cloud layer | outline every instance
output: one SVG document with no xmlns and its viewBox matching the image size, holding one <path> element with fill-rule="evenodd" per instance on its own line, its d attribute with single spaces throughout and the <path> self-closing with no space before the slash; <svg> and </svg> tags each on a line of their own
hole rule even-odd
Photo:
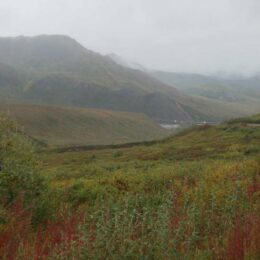
<svg viewBox="0 0 260 260">
<path fill-rule="evenodd" d="M 66 34 L 75 38 L 88 48 L 95 50 L 104 54 L 114 52 L 130 60 L 137 61 L 150 68 L 175 71 L 203 73 L 218 73 L 222 72 L 231 73 L 253 74 L 260 72 L 260 0 L 254 0 L 173 0 L 69 0 L 11 0 L 0 2 L 0 36 L 51 34 Z"/>
</svg>

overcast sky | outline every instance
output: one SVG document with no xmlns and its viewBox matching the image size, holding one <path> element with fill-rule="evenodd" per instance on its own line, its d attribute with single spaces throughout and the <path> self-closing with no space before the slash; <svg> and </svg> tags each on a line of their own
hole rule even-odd
<svg viewBox="0 0 260 260">
<path fill-rule="evenodd" d="M 65 34 L 71 36 L 88 48 L 105 54 L 113 52 L 129 60 L 136 61 L 149 68 L 174 71 L 205 73 L 242 73 L 247 74 L 260 72 L 260 0 L 0 0 L 0 36 L 51 34 Z"/>
</svg>

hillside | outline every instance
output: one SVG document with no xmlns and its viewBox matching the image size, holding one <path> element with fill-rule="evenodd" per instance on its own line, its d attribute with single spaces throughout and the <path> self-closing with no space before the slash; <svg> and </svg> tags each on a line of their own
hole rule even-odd
<svg viewBox="0 0 260 260">
<path fill-rule="evenodd" d="M 2 101 L 6 101 L 14 99 L 15 100 L 19 97 L 21 96 L 22 92 L 21 85 L 22 87 L 25 83 L 23 78 L 15 69 L 8 65 L 1 63 L 0 64 L 0 100 Z"/>
<path fill-rule="evenodd" d="M 112 89 L 123 89 L 129 87 L 136 87 L 144 91 L 151 92 L 157 90 L 171 91 L 169 88 L 153 78 L 140 71 L 128 69 L 117 64 L 110 58 L 86 49 L 73 39 L 67 36 L 57 35 L 48 36 L 43 34 L 42 36 L 30 37 L 0 38 L 0 58 L 1 62 L 13 67 L 18 70 L 21 70 L 32 78 L 44 77 L 49 74 L 66 74 L 66 76 L 76 78 L 79 80 L 83 80 L 87 83 L 100 85 Z"/>
<path fill-rule="evenodd" d="M 246 115 L 249 111 L 238 111 L 234 108 L 227 106 L 223 109 L 223 104 L 207 99 L 203 99 L 186 95 L 176 89 L 161 82 L 147 73 L 119 65 L 110 58 L 88 50 L 70 37 L 57 35 L 50 36 L 42 35 L 43 36 L 30 37 L 0 38 L 0 61 L 12 71 L 13 76 L 11 85 L 5 80 L 0 86 L 0 100 L 7 102 L 26 102 L 30 104 L 49 104 L 57 106 L 67 106 L 108 109 L 133 112 L 144 113 L 155 120 L 168 123 L 175 120 L 182 122 L 200 121 L 204 120 L 217 121 L 236 116 Z"/>
<path fill-rule="evenodd" d="M 52 107 L 33 105 L 0 105 L 0 112 L 6 113 L 20 125 L 25 133 L 31 137 L 52 146 L 83 145 L 96 145 L 113 144 L 134 142 L 157 139 L 164 137 L 169 133 L 157 125 L 144 115 L 124 112 L 115 112 L 106 110 L 84 109 Z"/>
<path fill-rule="evenodd" d="M 229 121 L 229 124 L 244 124 L 251 125 L 256 127 L 257 125 L 259 128 L 260 124 L 260 114 L 258 114 L 250 117 L 238 118 L 237 118 Z"/>
<path fill-rule="evenodd" d="M 128 159 L 146 161 L 154 160 L 185 161 L 189 161 L 218 159 L 239 159 L 245 156 L 258 156 L 260 153 L 260 114 L 251 117 L 237 118 L 215 126 L 208 125 L 194 126 L 183 130 L 162 140 L 152 142 L 151 144 L 134 146 L 131 148 L 118 148 L 122 151 L 122 155 L 118 161 L 128 161 Z M 74 152 L 71 156 L 79 156 L 84 154 L 84 147 L 82 147 L 82 152 Z M 70 152 L 66 154 L 66 149 L 64 149 L 66 156 L 70 157 Z M 108 153 L 106 151 L 99 153 Z"/>
<path fill-rule="evenodd" d="M 225 159 L 238 159 L 244 156 L 260 156 L 260 128 L 259 119 L 260 115 L 256 115 L 256 116 L 237 119 L 215 126 L 203 125 L 205 126 L 197 126 L 185 130 L 169 138 L 150 147 L 143 148 L 143 150 L 139 149 L 132 152 L 130 154 L 137 158 L 140 158 L 144 160 L 165 159 L 177 161 L 182 160 Z"/>
<path fill-rule="evenodd" d="M 260 112 L 260 83 L 259 76 L 245 78 L 231 77 L 228 80 L 220 77 L 207 76 L 198 74 L 186 73 L 176 73 L 161 71 L 154 71 L 147 69 L 140 65 L 138 67 L 119 56 L 115 54 L 107 55 L 118 64 L 124 67 L 138 69 L 146 72 L 151 76 L 155 78 L 169 86 L 171 86 L 186 94 L 181 96 L 183 97 L 178 100 L 185 108 L 187 112 L 193 114 L 193 120 L 198 121 L 204 120 L 211 121 L 220 121 L 224 119 L 240 116 L 246 116 Z M 191 112 L 196 111 L 196 115 Z M 187 108 L 186 104 L 190 104 Z M 171 118 L 168 122 L 172 122 Z"/>
<path fill-rule="evenodd" d="M 61 187 L 70 194 L 68 200 L 74 205 L 90 207 L 88 214 L 92 215 L 83 224 L 90 233 L 90 237 L 94 236 L 93 245 L 87 252 L 90 258 L 112 256 L 117 259 L 126 254 L 134 257 L 142 255 L 139 250 L 144 250 L 147 258 L 166 259 L 173 259 L 177 256 L 181 259 L 201 259 L 206 256 L 206 259 L 227 259 L 238 258 L 242 255 L 255 260 L 259 253 L 259 202 L 260 178 L 259 174 L 260 134 L 260 128 L 244 122 L 256 122 L 259 115 L 254 117 L 227 123 L 216 126 L 207 126 L 194 127 L 157 143 L 129 148 L 108 149 L 102 150 L 57 153 L 51 152 L 42 156 L 45 167 L 56 186 Z M 110 243 L 108 239 L 112 236 L 121 238 Z M 146 242 L 143 249 L 142 242 L 144 237 Z M 153 249 L 159 244 L 157 251 Z M 238 250 L 237 244 L 241 245 Z"/>
<path fill-rule="evenodd" d="M 251 118 L 238 119 L 216 126 L 207 126 L 193 127 L 161 141 L 147 143 L 129 148 L 121 147 L 86 151 L 82 150 L 64 150 L 48 149 L 34 153 L 30 143 L 16 131 L 16 127 L 5 118 L 0 117 L 0 157 L 1 161 L 0 178 L 0 235 L 2 239 L 0 245 L 0 259 L 26 259 L 30 258 L 63 259 L 123 259 L 126 255 L 131 259 L 141 258 L 158 259 L 259 259 L 259 236 L 260 228 L 259 215 L 260 205 L 259 201 L 260 181 L 259 168 L 260 138 L 259 115 Z M 48 123 L 52 125 L 51 119 Z"/>
<path fill-rule="evenodd" d="M 252 114 L 256 113 L 260 111 L 260 80 L 259 76 L 244 78 L 225 78 L 202 75 L 198 74 L 172 73 L 170 72 L 156 71 L 151 74 L 158 79 L 166 84 L 170 85 L 189 95 L 200 97 L 204 98 L 210 102 L 217 102 L 222 103 L 223 107 L 225 107 L 228 112 L 230 106 L 239 113 L 246 115 L 247 114 Z"/>
</svg>

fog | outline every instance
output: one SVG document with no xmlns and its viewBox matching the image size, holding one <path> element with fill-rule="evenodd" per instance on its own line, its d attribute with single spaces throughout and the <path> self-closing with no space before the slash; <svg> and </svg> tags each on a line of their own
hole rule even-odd
<svg viewBox="0 0 260 260">
<path fill-rule="evenodd" d="M 113 52 L 131 61 L 137 61 L 148 68 L 160 70 L 213 74 L 220 73 L 249 75 L 260 72 L 260 0 L 149 0 L 22 0 L 0 0 L 0 36 L 7 36 L 49 34 L 66 34 L 76 39 L 86 47 L 95 51 L 105 54 Z"/>
</svg>

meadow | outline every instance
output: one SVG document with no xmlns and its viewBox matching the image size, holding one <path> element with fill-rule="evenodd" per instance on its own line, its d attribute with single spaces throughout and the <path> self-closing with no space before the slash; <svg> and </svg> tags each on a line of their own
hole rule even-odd
<svg viewBox="0 0 260 260">
<path fill-rule="evenodd" d="M 6 118 L 2 118 L 0 124 L 0 259 L 259 259 L 260 253 L 260 121 L 259 115 L 251 118 L 239 119 L 216 126 L 198 126 L 187 129 L 161 141 L 129 147 L 107 148 L 95 150 L 66 149 L 62 150 L 38 147 L 33 150 L 33 144 L 17 131 L 17 127 Z"/>
<path fill-rule="evenodd" d="M 28 136 L 47 146 L 63 147 L 67 146 L 88 145 L 101 145 L 118 144 L 153 140 L 165 138 L 171 133 L 163 129 L 145 115 L 128 112 L 123 112 L 108 110 L 85 108 L 62 107 L 25 104 L 0 104 L 0 113 L 4 113 L 18 124 L 20 129 Z"/>
</svg>

